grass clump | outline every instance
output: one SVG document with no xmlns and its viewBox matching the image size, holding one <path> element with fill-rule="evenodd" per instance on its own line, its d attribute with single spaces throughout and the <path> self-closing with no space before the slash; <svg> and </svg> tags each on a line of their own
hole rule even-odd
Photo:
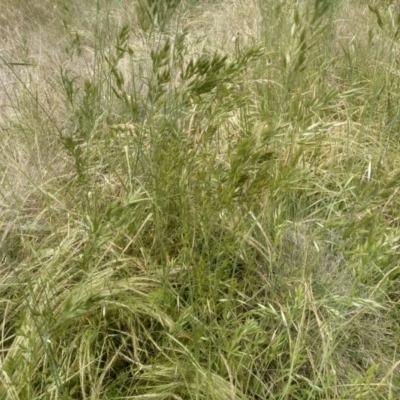
<svg viewBox="0 0 400 400">
<path fill-rule="evenodd" d="M 395 7 L 358 2 L 302 1 L 153 1 L 77 3 L 50 2 L 40 6 L 6 0 L 0 75 L 1 182 L 0 259 L 1 266 L 0 399 L 395 399 L 400 392 L 398 254 L 399 228 L 397 190 L 399 180 L 397 40 L 399 21 Z M 10 21 L 27 15 L 29 22 L 17 31 Z"/>
</svg>

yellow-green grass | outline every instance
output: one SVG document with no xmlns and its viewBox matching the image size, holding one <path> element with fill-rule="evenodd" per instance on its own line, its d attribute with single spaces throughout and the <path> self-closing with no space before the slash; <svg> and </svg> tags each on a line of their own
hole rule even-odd
<svg viewBox="0 0 400 400">
<path fill-rule="evenodd" d="M 400 397 L 399 314 L 399 184 L 400 178 L 398 41 L 400 22 L 396 5 L 381 1 L 364 1 L 249 0 L 193 1 L 153 0 L 79 2 L 3 0 L 0 18 L 0 308 L 0 399 L 387 399 Z"/>
</svg>

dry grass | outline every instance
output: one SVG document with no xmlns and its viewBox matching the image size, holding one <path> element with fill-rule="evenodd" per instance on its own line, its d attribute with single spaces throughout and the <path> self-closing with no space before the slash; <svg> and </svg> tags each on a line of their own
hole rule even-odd
<svg viewBox="0 0 400 400">
<path fill-rule="evenodd" d="M 342 0 L 338 2 L 242 1 L 129 1 L 87 3 L 52 1 L 38 3 L 4 0 L 0 20 L 0 263 L 0 399 L 12 399 L 264 399 L 396 399 L 400 391 L 399 370 L 398 210 L 399 148 L 397 48 L 398 24 L 395 6 Z"/>
</svg>

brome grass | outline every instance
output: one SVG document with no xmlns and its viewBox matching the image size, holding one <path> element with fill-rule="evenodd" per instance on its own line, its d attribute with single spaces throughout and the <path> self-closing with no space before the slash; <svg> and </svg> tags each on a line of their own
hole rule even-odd
<svg viewBox="0 0 400 400">
<path fill-rule="evenodd" d="M 1 17 L 0 76 L 0 271 L 0 398 L 9 400 L 44 399 L 245 399 L 397 399 L 400 391 L 399 324 L 399 184 L 400 178 L 398 40 L 400 20 L 396 7 L 382 2 L 340 1 L 159 0 L 72 2 L 57 1 L 35 2 L 3 0 Z"/>
</svg>

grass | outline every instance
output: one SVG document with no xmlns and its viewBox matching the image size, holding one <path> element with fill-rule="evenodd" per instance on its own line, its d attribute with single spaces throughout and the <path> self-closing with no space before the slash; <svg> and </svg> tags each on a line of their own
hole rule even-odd
<svg viewBox="0 0 400 400">
<path fill-rule="evenodd" d="M 55 1 L 33 2 L 2 0 L 0 56 L 0 264 L 0 399 L 222 399 L 397 399 L 400 391 L 399 192 L 400 177 L 398 41 L 400 18 L 395 6 L 376 1 L 287 1 L 225 0 L 219 1 L 159 0 L 72 2 Z"/>
</svg>

